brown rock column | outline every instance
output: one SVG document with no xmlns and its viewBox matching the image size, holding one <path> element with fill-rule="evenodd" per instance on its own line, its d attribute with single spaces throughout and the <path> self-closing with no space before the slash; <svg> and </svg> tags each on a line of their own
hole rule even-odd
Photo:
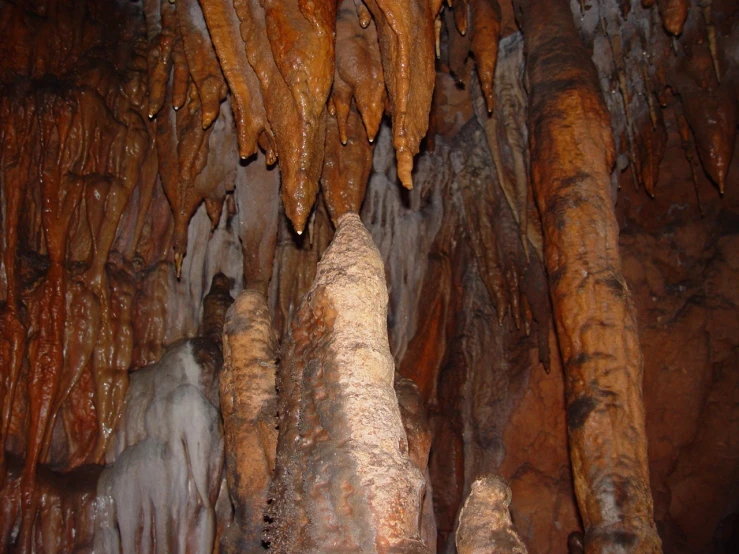
<svg viewBox="0 0 739 554">
<path fill-rule="evenodd" d="M 521 17 L 527 53 L 526 63 L 530 87 L 530 138 L 533 185 L 543 224 L 546 263 L 559 343 L 565 368 L 568 432 L 576 496 L 586 533 L 586 552 L 659 552 L 661 547 L 654 523 L 648 471 L 644 408 L 642 398 L 642 361 L 635 311 L 622 273 L 618 247 L 618 230 L 609 190 L 614 151 L 609 117 L 590 55 L 578 35 L 568 5 L 562 0 L 519 0 L 515 3 Z"/>
<path fill-rule="evenodd" d="M 422 541 L 420 529 L 424 483 L 423 475 L 411 460 L 394 387 L 394 367 L 387 336 L 386 312 L 388 299 L 382 259 L 358 216 L 350 213 L 339 218 L 335 237 L 318 265 L 315 282 L 302 301 L 292 321 L 278 375 L 280 433 L 275 474 L 271 490 L 272 502 L 269 515 L 273 523 L 267 536 L 275 553 L 375 552 L 421 553 L 430 551 Z"/>
<path fill-rule="evenodd" d="M 224 329 L 224 368 L 220 378 L 220 404 L 224 421 L 227 481 L 234 507 L 234 524 L 225 531 L 222 543 L 224 552 L 254 552 L 262 550 L 261 541 L 270 480 L 273 471 L 277 439 L 276 420 L 275 376 L 276 363 L 275 344 L 266 298 L 262 292 L 247 289 L 239 295 L 227 314 Z"/>
</svg>

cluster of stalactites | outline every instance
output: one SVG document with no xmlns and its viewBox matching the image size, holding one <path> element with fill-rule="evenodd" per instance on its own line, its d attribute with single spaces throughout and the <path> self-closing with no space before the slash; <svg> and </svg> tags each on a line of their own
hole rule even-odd
<svg viewBox="0 0 739 554">
<path fill-rule="evenodd" d="M 623 2 L 585 2 L 581 0 L 581 12 L 574 15 L 581 32 L 594 43 L 594 58 L 611 115 L 613 131 L 620 154 L 617 168 L 651 196 L 655 195 L 660 163 L 665 153 L 669 127 L 677 128 L 696 187 L 699 179 L 698 161 L 707 175 L 723 195 L 735 142 L 737 119 L 737 74 L 729 53 L 735 40 L 731 22 L 737 14 L 735 4 L 705 0 L 643 0 L 639 3 Z"/>
<path fill-rule="evenodd" d="M 246 161 L 260 148 L 265 151 L 268 165 L 279 160 L 285 211 L 298 234 L 305 228 L 321 182 L 332 218 L 360 209 L 371 167 L 374 140 L 384 113 L 391 116 L 399 180 L 411 189 L 413 159 L 428 128 L 436 72 L 434 54 L 443 15 L 441 0 L 414 0 L 403 2 L 388 0 L 176 0 L 144 0 L 148 40 L 149 116 L 156 120 L 161 177 L 176 216 L 175 253 L 180 260 L 186 248 L 186 225 L 195 205 L 204 199 L 190 184 L 207 163 L 208 134 L 228 93 L 237 131 L 239 156 Z M 466 0 L 455 3 L 453 14 L 457 26 L 463 35 L 471 28 L 472 48 L 479 67 L 489 111 L 493 106 L 492 86 L 500 25 L 500 10 L 497 0 Z"/>
</svg>

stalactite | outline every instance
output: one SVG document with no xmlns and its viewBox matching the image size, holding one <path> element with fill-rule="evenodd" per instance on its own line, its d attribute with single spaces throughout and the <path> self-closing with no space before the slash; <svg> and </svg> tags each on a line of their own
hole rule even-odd
<svg viewBox="0 0 739 554">
<path fill-rule="evenodd" d="M 371 19 L 364 21 L 353 0 L 343 0 L 339 7 L 336 25 L 336 74 L 332 96 L 338 112 L 344 114 L 343 118 L 336 116 L 341 131 L 342 121 L 348 117 L 352 96 L 356 103 L 357 110 L 362 117 L 368 138 L 372 143 L 377 134 L 384 111 L 385 99 L 385 87 L 376 28 Z M 342 143 L 346 142 L 346 133 L 342 133 Z M 341 103 L 343 110 L 338 110 Z M 362 5 L 361 0 L 356 0 Z"/>
<path fill-rule="evenodd" d="M 0 252 L 0 543 L 12 551 L 142 550 L 242 551 L 272 539 L 274 548 L 325 550 L 332 537 L 363 550 L 424 552 L 454 547 L 455 517 L 473 477 L 497 468 L 509 478 L 521 503 L 510 506 L 525 541 L 557 550 L 578 523 L 564 448 L 564 401 L 556 378 L 533 369 L 557 367 L 560 352 L 548 352 L 553 307 L 564 366 L 573 476 L 585 534 L 571 533 L 570 550 L 658 550 L 648 489 L 636 325 L 616 246 L 627 244 L 623 273 L 635 282 L 645 345 L 666 328 L 678 330 L 682 312 L 698 313 L 689 330 L 707 343 L 685 358 L 705 360 L 713 375 L 687 370 L 679 383 L 703 380 L 694 397 L 717 409 L 707 391 L 721 384 L 731 342 L 731 264 L 737 119 L 735 6 L 708 0 L 601 0 L 569 4 L 586 49 L 573 29 L 567 2 L 475 0 L 437 0 L 173 0 L 113 1 L 34 0 L 2 3 L 0 22 Z M 381 337 L 383 416 L 347 424 L 366 413 L 335 401 L 340 380 L 343 309 L 330 304 L 336 280 L 326 284 L 326 264 L 351 263 L 369 242 L 355 215 L 360 212 L 386 262 L 384 276 L 375 258 L 362 276 L 386 280 L 391 300 L 387 321 L 372 296 L 373 329 L 387 328 L 399 373 L 419 386 L 396 376 L 393 393 Z M 652 462 L 656 515 L 667 551 L 683 538 L 698 551 L 712 540 L 723 545 L 734 513 L 689 515 L 686 498 L 725 494 L 714 481 L 696 486 L 715 452 L 688 454 L 713 437 L 710 418 L 664 430 L 672 413 L 653 389 L 649 400 L 651 437 L 660 437 Z M 351 459 L 353 443 L 334 444 L 334 435 L 354 438 L 382 420 L 394 426 L 385 450 L 401 476 L 376 495 Z M 283 409 L 280 433 L 302 437 L 276 460 L 275 338 L 292 328 L 281 389 L 300 391 L 298 428 Z M 218 356 L 224 312 L 242 286 L 246 290 L 225 334 L 231 360 L 223 375 L 226 467 L 218 409 Z M 526 424 L 547 414 L 536 444 L 557 443 L 559 449 L 544 466 L 525 458 Z M 683 166 L 675 160 L 679 140 L 689 164 L 702 219 L 694 221 Z M 619 188 L 623 178 L 633 177 L 653 197 L 657 186 L 671 186 L 652 201 Z M 659 245 L 658 262 L 634 257 L 639 244 Z M 722 439 L 718 467 L 727 474 L 733 446 Z M 349 226 L 361 236 L 357 248 L 341 246 Z M 542 533 L 542 514 L 551 508 L 554 532 Z M 323 265 L 316 267 L 335 230 L 340 229 Z M 611 207 L 615 200 L 623 233 L 618 237 Z M 274 502 L 267 508 L 269 481 L 275 470 Z M 678 265 L 661 248 L 678 244 Z M 695 411 L 692 392 L 678 416 Z M 302 500 L 299 496 L 298 474 L 309 477 Z M 735 419 L 728 408 L 720 414 L 728 430 Z M 687 294 L 691 300 L 681 313 L 672 308 Z M 93 491 L 102 460 L 111 463 Z M 722 196 L 700 190 L 711 180 Z M 461 545 L 471 534 L 462 525 L 457 536 Z M 525 492 L 537 486 L 536 507 Z M 96 465 L 87 480 L 80 465 Z M 621 150 L 614 153 L 608 123 Z"/>
<path fill-rule="evenodd" d="M 228 83 L 232 96 L 231 102 L 237 127 L 240 157 L 245 160 L 257 152 L 257 137 L 267 127 L 266 116 L 256 76 L 247 59 L 244 43 L 239 40 L 239 22 L 232 2 L 228 0 L 200 0 L 203 11 L 223 73 Z"/>
<path fill-rule="evenodd" d="M 73 470 L 62 476 L 40 466 L 37 471 L 34 503 L 35 510 L 34 517 L 37 531 L 31 539 L 31 551 L 53 550 L 60 552 L 90 549 L 93 545 L 94 539 L 96 484 L 101 471 L 99 467 L 84 467 Z M 10 497 L 17 499 L 4 504 L 1 509 L 0 543 L 5 549 L 12 544 L 13 527 L 20 526 L 22 513 L 18 494 L 11 492 Z M 6 476 L 5 490 L 12 489 L 18 490 L 20 486 L 21 469 L 18 460 L 11 458 Z"/>
<path fill-rule="evenodd" d="M 283 168 L 283 200 L 287 214 L 298 232 L 302 232 L 316 197 L 322 160 L 325 130 L 326 104 L 334 75 L 334 37 L 336 21 L 336 0 L 321 0 L 308 6 L 297 0 L 268 0 L 264 5 L 267 37 L 271 45 L 275 63 L 290 92 L 297 111 L 297 120 L 293 122 L 290 132 L 298 135 L 297 150 L 284 152 L 282 158 L 287 163 Z M 292 164 L 296 166 L 294 175 L 289 171 Z"/>
<path fill-rule="evenodd" d="M 509 508 L 512 494 L 508 485 L 500 476 L 492 475 L 477 479 L 472 485 L 470 493 L 460 511 L 459 518 L 459 525 L 456 536 L 456 543 L 458 554 L 473 554 L 488 551 L 510 554 L 526 554 L 527 550 L 516 532 L 510 517 Z"/>
<path fill-rule="evenodd" d="M 449 71 L 457 86 L 466 87 L 469 85 L 471 64 L 468 62 L 471 43 L 471 33 L 465 33 L 463 36 L 458 30 L 454 21 L 454 11 L 445 8 L 443 15 L 445 26 L 447 32 L 446 55 L 448 62 Z M 435 109 L 440 103 L 435 100 Z M 429 136 L 434 132 L 434 129 L 430 129 Z M 435 87 L 434 94 L 436 98 L 437 91 Z M 434 109 L 432 109 L 432 118 L 434 115 Z M 497 40 L 495 44 L 497 49 Z"/>
<path fill-rule="evenodd" d="M 21 367 L 26 349 L 26 325 L 20 320 L 20 296 L 16 257 L 19 239 L 18 232 L 23 191 L 22 186 L 30 165 L 30 151 L 32 147 L 30 127 L 33 114 L 30 102 L 20 106 L 19 116 L 13 117 L 14 107 L 11 101 L 12 97 L 9 90 L 1 99 L 2 128 L 0 132 L 5 146 L 0 163 L 1 180 L 5 211 L 3 219 L 4 248 L 3 257 L 7 286 L 5 304 L 0 310 L 0 326 L 2 331 L 0 341 L 0 364 L 3 368 L 2 425 L 0 432 L 0 470 L 5 470 L 5 452 L 10 423 Z"/>
<path fill-rule="evenodd" d="M 426 552 L 419 530 L 424 484 L 421 472 L 412 464 L 408 451 L 408 439 L 404 431 L 393 386 L 393 366 L 387 339 L 386 322 L 387 295 L 381 258 L 370 237 L 356 214 L 346 214 L 339 220 L 336 235 L 319 264 L 314 285 L 301 304 L 292 323 L 278 375 L 280 428 L 275 475 L 271 490 L 273 500 L 268 513 L 272 521 L 268 539 L 275 552 L 322 552 L 327 548 L 356 549 L 371 552 Z"/>
<path fill-rule="evenodd" d="M 683 91 L 682 96 L 685 117 L 690 125 L 699 157 L 706 172 L 718 187 L 720 193 L 724 194 L 726 183 L 726 177 L 733 153 L 736 138 L 737 116 L 737 109 L 736 102 L 731 91 L 725 86 L 721 85 L 715 89 L 691 88 Z"/>
<path fill-rule="evenodd" d="M 341 140 L 338 124 L 333 117 L 328 118 L 325 153 L 321 184 L 325 199 L 332 221 L 336 224 L 342 215 L 349 212 L 359 213 L 364 197 L 372 165 L 373 145 L 369 142 L 359 114 L 352 108 L 348 113 L 346 141 Z"/>
<path fill-rule="evenodd" d="M 161 110 L 164 103 L 172 65 L 172 55 L 177 33 L 177 23 L 175 9 L 175 5 L 167 0 L 147 0 L 145 4 L 146 21 L 149 37 L 149 51 L 147 62 L 149 76 L 148 81 L 149 102 L 148 115 L 151 119 Z"/>
<path fill-rule="evenodd" d="M 718 55 L 716 32 L 712 17 L 712 0 L 704 0 L 700 7 L 706 29 L 707 40 L 709 49 L 713 63 L 716 78 L 719 83 L 721 80 L 721 74 Z"/>
<path fill-rule="evenodd" d="M 475 57 L 478 73 L 485 98 L 488 113 L 492 113 L 495 106 L 495 96 L 493 90 L 493 83 L 495 75 L 501 26 L 501 11 L 497 0 L 470 0 L 472 27 L 471 49 Z"/>
<path fill-rule="evenodd" d="M 618 230 L 607 190 L 614 151 L 608 116 L 597 82 L 594 67 L 569 17 L 558 3 L 518 2 L 523 14 L 523 31 L 527 46 L 527 61 L 530 90 L 530 140 L 534 188 L 543 221 L 546 260 L 559 343 L 565 365 L 568 427 L 575 488 L 589 551 L 625 545 L 643 552 L 660 552 L 660 542 L 654 526 L 649 483 L 641 387 L 642 364 L 633 305 L 621 272 L 617 246 Z M 593 447 L 608 441 L 610 449 Z"/>
<path fill-rule="evenodd" d="M 657 0 L 657 2 L 664 27 L 671 34 L 677 36 L 681 34 L 687 17 L 690 4 L 690 0 Z"/>
<path fill-rule="evenodd" d="M 368 0 L 366 4 L 373 16 L 377 28 L 385 80 L 389 96 L 393 121 L 393 142 L 396 152 L 399 179 L 407 189 L 412 187 L 413 156 L 418 152 L 420 142 L 428 127 L 428 115 L 431 105 L 435 72 L 433 67 L 435 46 L 434 20 L 441 1 L 435 1 L 437 10 L 426 0 L 413 0 L 406 4 L 398 4 L 390 0 Z"/>
<path fill-rule="evenodd" d="M 300 151 L 305 152 L 306 145 L 301 146 L 301 134 L 299 128 L 299 115 L 288 85 L 279 71 L 269 46 L 264 9 L 255 0 L 237 0 L 234 5 L 240 24 L 241 36 L 246 46 L 247 57 L 258 78 L 268 120 L 274 135 L 276 154 L 279 159 L 283 186 L 283 200 L 286 204 L 286 212 L 293 222 L 297 231 L 302 231 L 308 216 L 310 205 L 306 206 L 306 200 L 293 199 L 287 191 L 296 191 L 303 187 L 317 186 L 320 169 L 315 163 L 300 167 Z M 309 198 L 312 205 L 313 198 Z"/>
<path fill-rule="evenodd" d="M 262 165 L 253 164 L 246 168 L 246 183 L 236 190 L 236 200 L 239 213 L 239 236 L 243 245 L 244 257 L 244 279 L 246 289 L 261 290 L 266 296 L 273 270 L 278 229 L 280 220 L 279 201 L 279 173 L 275 170 L 268 170 Z"/>
<path fill-rule="evenodd" d="M 197 89 L 201 104 L 202 127 L 206 128 L 211 125 L 220 112 L 220 102 L 225 98 L 227 90 L 215 51 L 209 35 L 203 13 L 197 0 L 178 0 L 176 4 L 179 29 L 189 71 Z"/>
<path fill-rule="evenodd" d="M 459 0 L 450 5 L 453 11 L 455 26 L 461 35 L 466 35 L 468 28 L 468 14 L 469 10 L 468 5 L 469 0 Z"/>
<path fill-rule="evenodd" d="M 475 224 L 468 229 L 473 251 L 479 265 L 481 277 L 489 293 L 497 314 L 497 322 L 501 325 L 508 314 L 518 327 L 520 326 L 521 318 L 520 285 L 525 273 L 526 261 L 522 243 L 519 239 L 520 228 L 515 219 L 516 212 L 510 209 L 509 204 L 501 186 L 495 180 L 489 168 L 489 159 L 484 151 L 472 151 L 467 153 L 467 158 L 462 170 L 456 177 L 464 204 L 466 218 Z M 482 135 L 482 131 L 477 126 L 477 134 Z M 515 208 L 515 199 L 510 202 Z"/>
<path fill-rule="evenodd" d="M 683 114 L 676 111 L 676 121 L 681 141 L 681 145 L 685 154 L 688 163 L 690 167 L 692 180 L 700 214 L 704 215 L 702 204 L 698 187 L 698 181 L 696 169 L 695 150 L 695 145 L 689 127 L 688 123 Z"/>
<path fill-rule="evenodd" d="M 529 240 L 533 244 L 538 257 L 542 260 L 540 232 L 535 223 L 529 224 L 529 180 L 526 156 L 527 152 L 526 115 L 527 100 L 522 82 L 524 66 L 523 59 L 523 49 L 519 35 L 518 40 L 510 40 L 502 45 L 505 50 L 496 71 L 495 92 L 500 113 L 490 117 L 502 117 L 505 138 L 512 160 L 514 193 L 506 193 L 510 208 L 519 227 L 519 232 L 526 257 L 528 258 Z M 505 192 L 507 188 L 504 183 L 500 183 Z"/>
<path fill-rule="evenodd" d="M 35 160 L 38 165 L 43 206 L 42 215 L 42 227 L 50 263 L 48 271 L 35 296 L 34 309 L 31 315 L 31 324 L 37 333 L 29 345 L 29 414 L 28 443 L 23 476 L 22 494 L 23 516 L 19 540 L 22 549 L 30 550 L 34 511 L 36 466 L 50 439 L 48 429 L 51 419 L 51 408 L 58 393 L 59 381 L 63 366 L 63 352 L 66 286 L 63 265 L 66 254 L 67 235 L 72 215 L 82 197 L 82 179 L 66 176 L 60 162 L 65 159 L 68 134 L 73 124 L 74 111 L 73 102 L 42 91 L 37 99 L 38 113 Z"/>
<path fill-rule="evenodd" d="M 187 62 L 187 58 L 181 33 L 178 26 L 175 32 L 175 40 L 172 51 L 172 63 L 173 67 L 171 80 L 172 96 L 172 105 L 175 110 L 179 110 L 184 106 L 188 99 L 188 93 L 190 86 L 190 71 Z"/>
<path fill-rule="evenodd" d="M 431 254 L 427 271 L 428 277 L 421 290 L 421 296 L 424 300 L 418 310 L 419 329 L 409 343 L 398 371 L 418 384 L 424 402 L 429 406 L 437 403 L 437 392 L 438 376 L 446 349 L 446 329 L 444 323 L 448 320 L 451 298 L 451 272 L 450 261 L 444 256 Z"/>
</svg>

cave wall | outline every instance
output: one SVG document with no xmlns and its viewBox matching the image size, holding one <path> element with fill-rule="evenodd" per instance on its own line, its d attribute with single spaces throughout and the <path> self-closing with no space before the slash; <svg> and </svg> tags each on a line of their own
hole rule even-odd
<svg viewBox="0 0 739 554">
<path fill-rule="evenodd" d="M 513 5 L 470 1 L 441 12 L 436 75 L 426 67 L 408 78 L 413 92 L 435 80 L 435 88 L 409 100 L 430 107 L 430 131 L 414 161 L 412 155 L 425 132 L 420 114 L 399 134 L 399 93 L 388 83 L 387 117 L 381 125 L 385 88 L 377 75 L 398 59 L 374 1 L 365 13 L 344 1 L 337 17 L 337 37 L 362 37 L 363 17 L 376 18 L 381 48 L 366 62 L 381 85 L 349 72 L 353 58 L 336 56 L 336 84 L 330 93 L 323 171 L 323 191 L 293 192 L 317 180 L 314 159 L 306 177 L 299 172 L 277 112 L 249 123 L 243 90 L 226 68 L 213 67 L 228 46 L 214 36 L 207 69 L 188 62 L 188 43 L 175 23 L 174 39 L 156 30 L 155 3 L 112 3 L 109 11 L 94 3 L 2 2 L 0 26 L 9 36 L 2 46 L 2 258 L 0 262 L 0 301 L 2 305 L 3 437 L 8 465 L 2 530 L 5 541 L 16 540 L 20 514 L 38 509 L 38 495 L 21 495 L 19 462 L 30 480 L 40 461 L 40 496 L 60 487 L 45 467 L 66 471 L 101 462 L 121 410 L 129 373 L 156 361 L 176 341 L 203 333 L 203 301 L 217 273 L 226 274 L 233 297 L 244 287 L 266 290 L 274 332 L 283 337 L 344 211 L 359 211 L 384 261 L 388 295 L 389 346 L 399 373 L 416 381 L 427 408 L 434 436 L 429 463 L 440 552 L 453 552 L 458 512 L 476 477 L 494 471 L 510 481 L 512 521 L 531 552 L 563 551 L 570 533 L 581 529 L 568 455 L 565 386 L 544 268 L 542 231 L 530 179 L 526 38 L 518 31 Z M 591 48 L 617 149 L 610 191 L 619 227 L 622 268 L 636 307 L 644 366 L 644 402 L 655 518 L 666 552 L 732 552 L 736 544 L 737 430 L 736 425 L 738 193 L 735 142 L 739 22 L 732 2 L 572 2 L 571 13 L 585 46 Z M 325 76 L 312 90 L 314 104 L 281 106 L 304 127 L 322 118 L 328 92 Z M 151 56 L 173 39 L 172 78 L 151 73 Z M 426 27 L 419 57 L 434 46 Z M 273 81 L 291 58 L 270 65 Z M 295 96 L 288 74 L 278 92 Z M 160 11 L 162 30 L 173 24 Z M 374 83 L 374 97 L 359 94 Z"/>
</svg>

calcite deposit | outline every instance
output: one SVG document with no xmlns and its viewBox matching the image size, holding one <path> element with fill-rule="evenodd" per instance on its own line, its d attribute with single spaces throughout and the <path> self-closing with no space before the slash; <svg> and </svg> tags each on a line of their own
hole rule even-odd
<svg viewBox="0 0 739 554">
<path fill-rule="evenodd" d="M 485 552 L 504 552 L 514 554 L 526 554 L 526 549 L 513 526 L 508 509 L 511 501 L 511 492 L 506 482 L 496 475 L 492 475 L 479 478 L 473 483 L 470 492 L 459 514 L 459 524 L 456 535 L 456 543 L 458 554 L 473 554 Z"/>
<path fill-rule="evenodd" d="M 339 218 L 336 234 L 318 265 L 315 281 L 299 306 L 288 335 L 277 382 L 279 393 L 279 434 L 276 469 L 270 493 L 268 541 L 275 552 L 323 552 L 333 549 L 367 552 L 427 552 L 419 529 L 425 486 L 422 470 L 423 454 L 416 454 L 413 464 L 393 384 L 394 370 L 385 328 L 387 299 L 381 257 L 356 213 Z"/>
<path fill-rule="evenodd" d="M 445 552 L 490 549 L 492 518 L 513 537 L 504 552 L 738 552 L 737 476 L 738 221 L 739 9 L 732 0 L 0 0 L 0 350 L 0 552 L 308 552 L 312 551 Z M 478 525 L 472 514 L 496 514 Z"/>
</svg>

